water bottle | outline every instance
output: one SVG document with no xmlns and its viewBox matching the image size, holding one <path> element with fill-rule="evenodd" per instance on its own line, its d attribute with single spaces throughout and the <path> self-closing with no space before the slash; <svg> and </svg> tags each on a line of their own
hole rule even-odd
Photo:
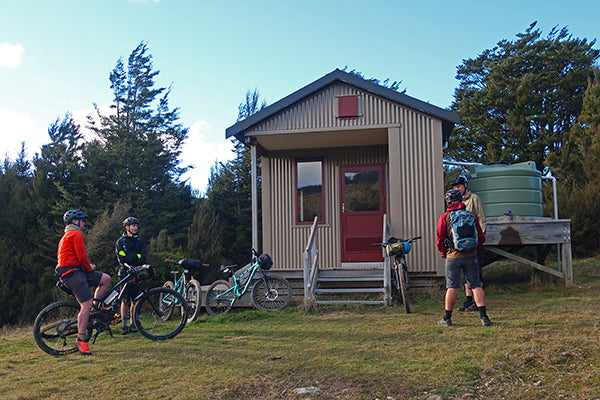
<svg viewBox="0 0 600 400">
<path fill-rule="evenodd" d="M 115 290 L 113 290 L 106 298 L 104 301 L 106 305 L 110 305 L 114 299 L 115 299 L 118 294 L 119 293 Z"/>
</svg>

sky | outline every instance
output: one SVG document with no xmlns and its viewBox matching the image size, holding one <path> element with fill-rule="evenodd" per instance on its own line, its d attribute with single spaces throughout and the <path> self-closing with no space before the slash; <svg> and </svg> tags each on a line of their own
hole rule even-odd
<svg viewBox="0 0 600 400">
<path fill-rule="evenodd" d="M 600 3 L 596 0 L 546 1 L 432 0 L 428 1 L 382 0 L 302 0 L 209 1 L 201 0 L 0 0 L 0 160 L 17 158 L 23 140 L 29 159 L 49 140 L 48 126 L 70 112 L 83 129 L 94 104 L 103 107 L 112 103 L 109 75 L 121 57 L 124 61 L 141 42 L 146 42 L 158 75 L 154 87 L 172 87 L 168 105 L 180 108 L 180 124 L 191 129 L 182 150 L 182 164 L 194 167 L 183 178 L 200 194 L 204 193 L 212 165 L 234 158 L 232 141 L 225 138 L 225 129 L 235 123 L 239 106 L 248 90 L 258 89 L 262 99 L 271 104 L 320 78 L 337 68 L 360 71 L 366 77 L 400 82 L 407 95 L 443 108 L 450 107 L 457 86 L 456 69 L 464 60 L 475 57 L 504 39 L 513 40 L 536 20 L 544 38 L 554 26 L 566 27 L 574 37 L 592 40 L 600 36 L 598 21 Z"/>
</svg>

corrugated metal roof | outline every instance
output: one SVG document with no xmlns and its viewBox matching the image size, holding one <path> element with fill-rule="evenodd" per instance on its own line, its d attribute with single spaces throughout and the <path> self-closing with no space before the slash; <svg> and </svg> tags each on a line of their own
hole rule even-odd
<svg viewBox="0 0 600 400">
<path fill-rule="evenodd" d="M 336 69 L 330 73 L 267 107 L 253 115 L 237 123 L 226 129 L 226 139 L 234 136 L 239 140 L 243 142 L 243 136 L 245 131 L 251 127 L 298 102 L 316 92 L 337 81 L 341 81 L 395 102 L 412 109 L 440 119 L 443 123 L 443 134 L 446 139 L 454 125 L 460 122 L 460 117 L 454 112 L 430 104 L 367 80 L 355 74 Z"/>
</svg>

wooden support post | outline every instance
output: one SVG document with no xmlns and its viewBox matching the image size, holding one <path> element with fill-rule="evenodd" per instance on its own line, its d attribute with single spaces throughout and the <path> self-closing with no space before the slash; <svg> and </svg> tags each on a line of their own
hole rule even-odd
<svg viewBox="0 0 600 400">
<path fill-rule="evenodd" d="M 565 284 L 566 287 L 573 287 L 573 270 L 571 248 L 571 244 L 572 243 L 568 242 L 561 245 L 562 263 L 562 270 L 564 274 Z"/>
</svg>

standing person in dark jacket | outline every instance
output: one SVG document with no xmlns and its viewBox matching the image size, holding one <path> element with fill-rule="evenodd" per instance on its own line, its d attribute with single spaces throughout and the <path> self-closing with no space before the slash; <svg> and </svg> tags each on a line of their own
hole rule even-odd
<svg viewBox="0 0 600 400">
<path fill-rule="evenodd" d="M 128 217 L 122 223 L 125 230 L 121 237 L 116 241 L 116 253 L 118 261 L 121 266 L 119 273 L 119 279 L 122 279 L 127 273 L 127 268 L 125 264 L 132 266 L 140 266 L 146 264 L 147 251 L 145 242 L 138 236 L 139 224 L 139 220 L 134 217 Z M 135 305 L 134 298 L 141 293 L 134 285 L 126 284 L 124 291 L 121 306 L 121 312 L 123 324 L 121 334 L 123 335 L 137 331 L 132 321 L 131 326 L 128 325 L 130 316 L 133 312 Z"/>
<path fill-rule="evenodd" d="M 437 324 L 444 326 L 452 326 L 451 315 L 456 302 L 458 288 L 460 287 L 460 274 L 464 273 L 467 284 L 473 292 L 473 296 L 479 312 L 481 323 L 485 326 L 492 325 L 486 311 L 485 294 L 481 284 L 477 254 L 485 240 L 485 236 L 482 230 L 477 216 L 467 211 L 466 212 L 473 216 L 477 233 L 477 248 L 469 251 L 459 251 L 451 246 L 452 238 L 450 219 L 453 211 L 465 209 L 461 192 L 455 189 L 450 189 L 445 196 L 447 211 L 439 217 L 436 233 L 436 244 L 438 249 L 445 261 L 446 285 L 447 289 L 445 297 L 445 315 Z"/>
</svg>

